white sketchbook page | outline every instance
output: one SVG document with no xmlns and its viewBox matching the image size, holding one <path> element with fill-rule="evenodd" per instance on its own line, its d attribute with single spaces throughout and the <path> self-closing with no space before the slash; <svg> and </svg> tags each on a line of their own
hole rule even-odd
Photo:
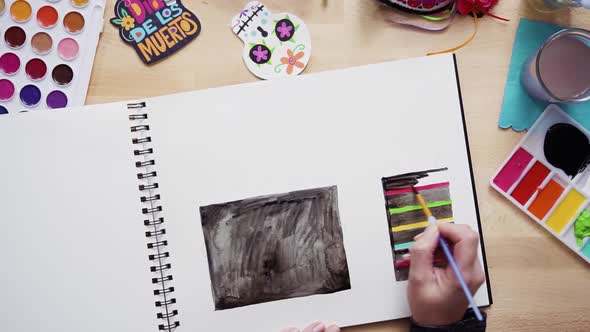
<svg viewBox="0 0 590 332">
<path fill-rule="evenodd" d="M 122 104 L 90 107 L 86 110 L 35 112 L 7 116 L 0 119 L 0 199 L 1 251 L 3 268 L 0 278 L 3 289 L 0 298 L 0 319 L 2 331 L 23 332 L 40 331 L 53 332 L 156 331 L 157 321 L 147 255 L 145 232 L 140 206 L 127 111 Z"/>
<path fill-rule="evenodd" d="M 455 221 L 477 227 L 476 214 L 452 56 L 444 55 L 303 76 L 296 78 L 215 89 L 146 100 L 152 111 L 150 118 L 168 237 L 181 325 L 187 331 L 213 330 L 274 332 L 287 325 L 302 326 L 317 319 L 346 326 L 410 316 L 406 296 L 406 282 L 395 282 L 381 178 L 407 172 L 448 166 Z M 338 293 L 290 299 L 214 312 L 207 257 L 198 207 L 259 196 L 333 185 L 338 185 L 338 201 L 352 288 Z M 475 297 L 480 306 L 490 304 L 485 285 Z"/>
</svg>

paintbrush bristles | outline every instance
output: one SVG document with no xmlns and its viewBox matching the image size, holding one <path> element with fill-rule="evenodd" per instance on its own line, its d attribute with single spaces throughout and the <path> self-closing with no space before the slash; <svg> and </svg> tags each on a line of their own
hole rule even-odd
<svg viewBox="0 0 590 332">
<path fill-rule="evenodd" d="M 412 187 L 413 191 L 415 194 L 418 200 L 421 207 L 427 218 L 432 216 L 432 214 L 430 210 L 424 200 L 421 194 L 417 191 L 415 187 Z"/>
</svg>

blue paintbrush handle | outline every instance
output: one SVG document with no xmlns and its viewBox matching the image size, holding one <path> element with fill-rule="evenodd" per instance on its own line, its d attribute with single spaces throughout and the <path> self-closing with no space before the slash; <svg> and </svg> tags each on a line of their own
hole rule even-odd
<svg viewBox="0 0 590 332">
<path fill-rule="evenodd" d="M 468 300 L 470 305 L 476 316 L 479 321 L 482 321 L 483 319 L 482 315 L 461 273 L 452 255 L 448 245 L 444 238 L 439 237 L 439 243 L 442 248 L 447 260 L 450 265 L 462 288 L 465 295 Z"/>
<path fill-rule="evenodd" d="M 445 255 L 447 260 L 451 267 L 456 277 L 459 282 L 468 301 L 478 320 L 483 322 L 483 317 L 460 271 L 445 239 L 439 236 L 439 243 Z M 436 225 L 437 222 L 435 217 L 432 216 L 428 218 L 431 224 Z"/>
</svg>

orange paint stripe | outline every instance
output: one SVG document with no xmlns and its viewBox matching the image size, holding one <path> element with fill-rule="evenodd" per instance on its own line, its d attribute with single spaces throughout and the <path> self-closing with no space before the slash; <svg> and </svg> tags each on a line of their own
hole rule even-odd
<svg viewBox="0 0 590 332">
<path fill-rule="evenodd" d="M 531 213 L 541 220 L 542 220 L 551 209 L 564 191 L 564 188 L 555 181 L 551 179 L 544 188 L 540 190 L 537 196 L 533 202 L 528 209 Z"/>
</svg>

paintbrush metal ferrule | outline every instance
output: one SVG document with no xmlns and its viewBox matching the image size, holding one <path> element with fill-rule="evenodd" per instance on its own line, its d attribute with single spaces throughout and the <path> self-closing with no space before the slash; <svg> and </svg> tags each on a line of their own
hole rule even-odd
<svg viewBox="0 0 590 332">
<path fill-rule="evenodd" d="M 428 216 L 428 222 L 432 225 L 436 225 L 438 224 L 438 220 L 432 215 L 430 216 Z"/>
</svg>

